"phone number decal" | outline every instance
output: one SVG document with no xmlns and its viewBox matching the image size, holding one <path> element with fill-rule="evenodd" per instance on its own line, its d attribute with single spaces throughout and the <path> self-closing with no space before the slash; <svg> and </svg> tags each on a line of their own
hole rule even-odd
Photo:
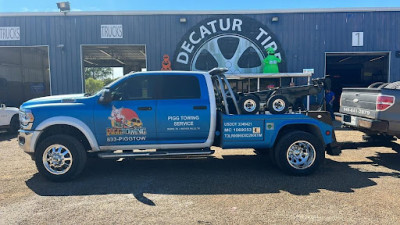
<svg viewBox="0 0 400 225">
<path fill-rule="evenodd" d="M 146 137 L 107 137 L 107 142 L 126 142 L 141 141 L 145 141 L 146 139 Z"/>
</svg>

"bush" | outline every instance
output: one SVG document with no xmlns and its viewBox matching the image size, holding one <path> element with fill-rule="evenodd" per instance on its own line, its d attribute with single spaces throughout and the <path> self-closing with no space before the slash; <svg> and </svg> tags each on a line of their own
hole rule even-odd
<svg viewBox="0 0 400 225">
<path fill-rule="evenodd" d="M 87 78 L 85 81 L 85 87 L 86 93 L 91 94 L 93 94 L 97 92 L 102 89 L 104 85 L 103 81 L 99 80 L 96 80 L 92 78 Z"/>
</svg>

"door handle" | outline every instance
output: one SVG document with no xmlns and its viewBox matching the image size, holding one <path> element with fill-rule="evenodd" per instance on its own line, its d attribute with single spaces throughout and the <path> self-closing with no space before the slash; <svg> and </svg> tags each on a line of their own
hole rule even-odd
<svg viewBox="0 0 400 225">
<path fill-rule="evenodd" d="M 206 110 L 207 108 L 207 106 L 194 106 L 193 109 L 196 110 Z"/>
<path fill-rule="evenodd" d="M 138 107 L 138 110 L 144 111 L 148 111 L 152 110 L 152 107 Z"/>
</svg>

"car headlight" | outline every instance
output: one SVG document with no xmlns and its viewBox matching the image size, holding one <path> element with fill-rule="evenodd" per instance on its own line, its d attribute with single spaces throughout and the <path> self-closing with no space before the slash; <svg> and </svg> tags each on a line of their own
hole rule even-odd
<svg viewBox="0 0 400 225">
<path fill-rule="evenodd" d="M 24 129 L 30 129 L 34 120 L 34 117 L 31 111 L 31 110 L 26 109 L 28 110 L 21 110 L 19 114 L 20 123 Z"/>
</svg>

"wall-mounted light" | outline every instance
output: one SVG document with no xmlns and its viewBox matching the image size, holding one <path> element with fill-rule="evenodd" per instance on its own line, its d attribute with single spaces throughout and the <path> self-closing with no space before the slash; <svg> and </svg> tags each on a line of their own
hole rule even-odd
<svg viewBox="0 0 400 225">
<path fill-rule="evenodd" d="M 64 12 L 65 13 L 70 11 L 70 3 L 68 2 L 58 2 L 60 3 L 56 3 L 58 8 L 60 11 L 60 12 Z"/>
<path fill-rule="evenodd" d="M 275 16 L 273 17 L 272 17 L 271 21 L 274 22 L 278 22 L 279 21 L 279 17 Z"/>
<path fill-rule="evenodd" d="M 180 23 L 186 23 L 187 21 L 187 19 L 185 18 L 181 18 L 179 19 Z"/>
</svg>

